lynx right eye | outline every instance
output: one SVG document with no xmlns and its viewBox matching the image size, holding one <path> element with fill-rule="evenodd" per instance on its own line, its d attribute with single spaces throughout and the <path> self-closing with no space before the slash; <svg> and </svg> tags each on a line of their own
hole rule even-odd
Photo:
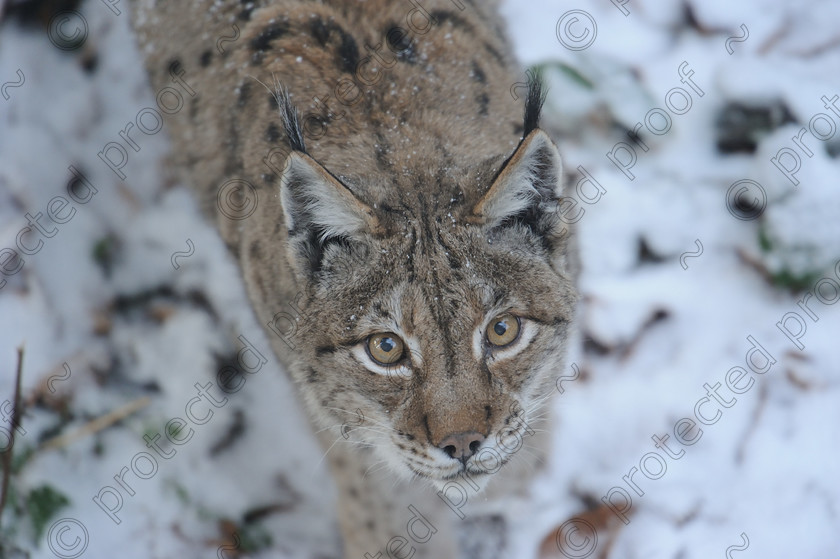
<svg viewBox="0 0 840 559">
<path fill-rule="evenodd" d="M 389 333 L 374 334 L 369 337 L 367 343 L 367 351 L 371 358 L 378 364 L 387 366 L 398 362 L 404 356 L 404 343 L 397 335 L 389 332 Z"/>
<path fill-rule="evenodd" d="M 518 317 L 510 314 L 505 314 L 497 317 L 491 322 L 487 330 L 487 339 L 494 347 L 503 347 L 511 344 L 518 338 L 520 330 L 520 322 Z"/>
</svg>

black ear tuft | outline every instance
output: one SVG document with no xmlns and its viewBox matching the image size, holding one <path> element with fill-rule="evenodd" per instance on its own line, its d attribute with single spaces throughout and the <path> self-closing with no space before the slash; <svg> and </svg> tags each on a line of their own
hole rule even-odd
<svg viewBox="0 0 840 559">
<path fill-rule="evenodd" d="M 292 103 L 287 89 L 278 83 L 276 86 L 276 91 L 275 95 L 288 140 L 292 150 L 307 153 L 305 146 L 302 128 L 300 122 L 300 116 L 296 108 Z"/>
<path fill-rule="evenodd" d="M 555 145 L 545 132 L 538 129 L 525 138 L 497 176 L 490 188 L 473 208 L 472 214 L 481 223 L 490 228 L 514 226 L 521 223 L 538 235 L 545 238 L 554 235 L 558 224 L 556 218 L 558 205 L 562 196 L 562 161 Z"/>
<path fill-rule="evenodd" d="M 528 82 L 528 92 L 525 105 L 523 138 L 528 136 L 533 130 L 538 128 L 541 110 L 546 99 L 547 92 L 544 90 L 541 70 L 533 70 L 528 72 L 529 77 Z"/>
</svg>

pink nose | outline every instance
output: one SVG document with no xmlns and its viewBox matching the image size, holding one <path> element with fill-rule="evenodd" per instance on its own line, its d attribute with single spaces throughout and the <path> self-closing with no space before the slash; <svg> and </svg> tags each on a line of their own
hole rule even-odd
<svg viewBox="0 0 840 559">
<path fill-rule="evenodd" d="M 477 432 L 469 431 L 453 434 L 448 436 L 443 439 L 438 446 L 452 458 L 459 460 L 464 463 L 472 456 L 476 453 L 485 437 Z"/>
</svg>

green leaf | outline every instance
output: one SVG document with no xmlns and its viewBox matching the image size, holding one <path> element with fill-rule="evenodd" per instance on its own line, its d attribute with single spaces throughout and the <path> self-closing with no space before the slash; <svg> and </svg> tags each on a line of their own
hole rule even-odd
<svg viewBox="0 0 840 559">
<path fill-rule="evenodd" d="M 48 485 L 44 485 L 31 491 L 26 498 L 26 507 L 31 521 L 36 542 L 40 539 L 50 519 L 61 509 L 71 504 L 68 498 Z"/>
<path fill-rule="evenodd" d="M 758 237 L 759 245 L 762 251 L 766 253 L 773 250 L 773 244 L 768 234 L 766 225 L 762 222 L 759 227 L 758 233 Z"/>
<path fill-rule="evenodd" d="M 811 288 L 816 281 L 820 279 L 821 274 L 817 272 L 809 272 L 797 274 L 786 268 L 784 268 L 778 272 L 773 273 L 771 276 L 772 283 L 777 286 L 789 289 L 795 293 L 805 291 Z"/>
<path fill-rule="evenodd" d="M 171 479 L 167 479 L 164 483 L 166 487 L 173 490 L 176 496 L 180 502 L 184 505 L 189 505 L 191 501 L 190 497 L 186 488 L 182 485 L 175 481 Z"/>
<path fill-rule="evenodd" d="M 94 261 L 102 269 L 104 276 L 109 278 L 114 265 L 114 260 L 118 251 L 119 240 L 114 234 L 109 234 L 99 239 L 94 245 L 91 254 Z"/>
<path fill-rule="evenodd" d="M 241 539 L 241 551 L 247 553 L 254 553 L 262 549 L 269 548 L 272 544 L 272 538 L 269 532 L 262 526 L 254 524 L 245 524 L 240 527 L 239 532 Z"/>
<path fill-rule="evenodd" d="M 563 62 L 547 62 L 533 66 L 534 70 L 556 69 L 576 83 L 586 89 L 592 90 L 595 89 L 595 85 L 575 68 Z"/>
</svg>

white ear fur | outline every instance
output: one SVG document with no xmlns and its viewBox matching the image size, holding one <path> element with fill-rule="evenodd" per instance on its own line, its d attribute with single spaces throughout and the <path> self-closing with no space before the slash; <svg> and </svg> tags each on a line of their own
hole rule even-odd
<svg viewBox="0 0 840 559">
<path fill-rule="evenodd" d="M 352 238 L 364 232 L 370 232 L 377 227 L 376 219 L 370 208 L 358 200 L 347 187 L 339 182 L 320 165 L 307 155 L 297 152 L 291 152 L 281 179 L 280 194 L 286 227 L 292 235 L 302 229 L 315 230 L 318 242 L 323 243 L 327 238 L 340 236 Z"/>
<path fill-rule="evenodd" d="M 492 227 L 498 225 L 507 218 L 521 213 L 531 207 L 544 203 L 554 204 L 562 195 L 562 163 L 558 150 L 547 134 L 538 128 L 525 138 L 488 191 L 476 205 L 472 213 L 485 224 Z"/>
</svg>

